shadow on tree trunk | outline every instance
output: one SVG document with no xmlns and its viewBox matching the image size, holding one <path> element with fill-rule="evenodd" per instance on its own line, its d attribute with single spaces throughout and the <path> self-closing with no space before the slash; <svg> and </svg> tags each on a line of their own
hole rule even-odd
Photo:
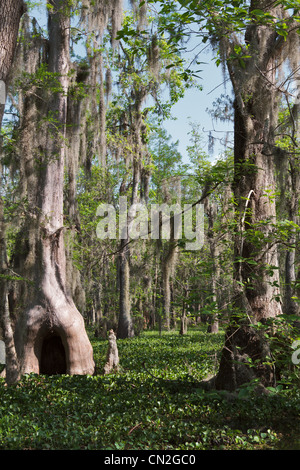
<svg viewBox="0 0 300 470">
<path fill-rule="evenodd" d="M 214 384 L 216 389 L 232 391 L 254 380 L 258 379 L 259 383 L 265 387 L 276 385 L 275 368 L 270 362 L 270 349 L 268 344 L 262 334 L 251 325 L 242 325 L 235 327 L 229 327 L 226 332 L 225 343 L 222 353 L 219 371 L 215 379 Z"/>
</svg>

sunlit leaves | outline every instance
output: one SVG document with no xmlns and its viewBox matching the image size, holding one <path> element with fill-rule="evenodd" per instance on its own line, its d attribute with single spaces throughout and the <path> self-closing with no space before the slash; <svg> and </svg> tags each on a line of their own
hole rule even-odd
<svg viewBox="0 0 300 470">
<path fill-rule="evenodd" d="M 203 2 L 191 0 L 170 0 L 166 2 L 155 0 L 149 0 L 149 3 L 153 3 L 160 10 L 162 30 L 168 37 L 169 42 L 180 48 L 185 40 L 195 33 L 205 43 L 210 40 L 215 43 L 223 38 L 228 38 L 234 42 L 238 42 L 238 47 L 244 48 L 246 45 L 244 38 L 245 33 L 248 27 L 252 27 L 267 26 L 274 29 L 278 35 L 286 39 L 291 29 L 300 21 L 298 1 L 282 2 L 276 2 L 264 8 L 250 8 L 249 2 L 242 0 L 234 0 L 230 2 L 226 2 L 222 0 L 210 0 Z M 244 51 L 239 51 L 235 50 L 235 58 L 233 55 L 228 59 L 237 58 L 241 67 L 245 68 L 245 59 L 249 57 Z M 285 17 L 282 17 L 276 7 L 281 8 L 289 12 Z M 220 63 L 220 58 L 216 57 L 217 65 Z"/>
</svg>

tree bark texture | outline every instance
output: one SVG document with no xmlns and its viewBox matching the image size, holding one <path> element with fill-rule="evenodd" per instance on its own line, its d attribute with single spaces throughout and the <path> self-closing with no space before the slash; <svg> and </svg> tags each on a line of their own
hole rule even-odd
<svg viewBox="0 0 300 470">
<path fill-rule="evenodd" d="M 7 90 L 16 49 L 20 20 L 25 10 L 25 6 L 23 0 L 3 0 L 0 4 L 0 70 L 1 90 L 0 117 L 0 129 L 3 120 Z M 13 334 L 12 325 L 9 312 L 8 297 L 8 286 L 5 278 L 0 280 L 0 327 L 2 327 L 6 350 L 6 377 L 7 383 L 12 383 L 19 379 L 19 370 Z M 7 274 L 6 270 L 7 266 L 5 236 L 5 229 L 2 194 L 0 189 L 0 275 Z M 2 166 L 1 168 L 1 176 L 2 174 Z"/>
<path fill-rule="evenodd" d="M 219 262 L 218 258 L 219 254 L 218 249 L 216 238 L 214 232 L 214 224 L 216 220 L 217 212 L 217 207 L 215 203 L 209 200 L 209 196 L 205 201 L 205 209 L 208 219 L 208 242 L 209 244 L 212 262 L 211 285 L 211 299 L 214 310 L 219 308 L 218 296 L 217 291 L 217 283 L 219 279 L 220 275 Z M 208 333 L 218 333 L 219 329 L 218 314 L 212 313 L 209 319 Z"/>
<path fill-rule="evenodd" d="M 285 192 L 283 188 L 287 209 L 288 220 L 295 224 L 299 225 L 299 215 L 300 179 L 299 156 L 295 155 L 289 155 L 285 157 L 288 159 L 288 165 L 287 176 L 285 179 Z M 285 265 L 285 283 L 284 306 L 284 313 L 294 315 L 299 315 L 300 311 L 299 303 L 292 297 L 296 296 L 296 283 L 297 279 L 296 268 L 296 234 L 292 233 L 289 240 L 290 247 L 286 250 Z M 300 94 L 300 83 L 298 79 L 297 84 L 297 102 L 295 103 L 291 112 L 292 128 L 292 136 L 293 142 L 296 142 L 299 136 L 299 110 L 300 106 L 299 102 Z"/>
<path fill-rule="evenodd" d="M 119 366 L 119 356 L 117 344 L 117 340 L 114 332 L 112 329 L 109 331 L 108 340 L 108 349 L 107 354 L 106 363 L 103 370 L 103 374 L 105 375 L 118 370 Z"/>
<path fill-rule="evenodd" d="M 23 0 L 2 0 L 0 4 L 0 80 L 4 82 L 6 90 L 9 82 L 11 69 L 16 48 L 19 29 L 20 20 L 25 10 L 25 5 Z M 1 125 L 3 117 L 5 105 L 0 102 L 0 125 Z"/>
<path fill-rule="evenodd" d="M 134 332 L 131 315 L 130 288 L 130 257 L 129 248 L 127 244 L 129 240 L 121 240 L 121 249 L 119 255 L 118 263 L 119 279 L 119 312 L 117 333 L 117 337 L 121 339 L 129 338 L 134 336 Z"/>
<path fill-rule="evenodd" d="M 162 263 L 162 280 L 163 292 L 164 322 L 165 328 L 169 331 L 171 327 L 171 314 L 170 316 L 171 308 L 171 278 L 174 270 L 174 266 L 177 252 L 177 243 L 172 236 L 169 242 L 168 240 L 167 253 L 163 256 Z"/>
<path fill-rule="evenodd" d="M 235 166 L 234 193 L 236 204 L 235 270 L 234 274 L 235 290 L 235 313 L 227 330 L 219 371 L 216 378 L 216 387 L 232 390 L 254 378 L 259 378 L 264 385 L 275 385 L 275 375 L 273 366 L 269 364 L 267 358 L 271 354 L 263 336 L 258 333 L 254 326 L 258 322 L 264 322 L 269 318 L 273 318 L 282 313 L 281 303 L 279 299 L 279 275 L 277 246 L 272 232 L 276 224 L 274 154 L 274 130 L 278 120 L 278 106 L 280 94 L 276 82 L 276 72 L 280 62 L 282 42 L 272 26 L 252 24 L 248 27 L 245 34 L 245 39 L 251 58 L 246 60 L 244 69 L 229 59 L 228 68 L 235 95 L 235 123 L 234 162 Z M 266 1 L 252 1 L 250 8 L 260 8 L 280 17 L 280 7 L 268 6 Z"/>
<path fill-rule="evenodd" d="M 35 146 L 32 150 L 27 145 L 23 147 L 26 168 L 32 180 L 29 195 L 30 208 L 27 220 L 27 239 L 25 243 L 27 249 L 22 264 L 34 286 L 27 295 L 27 303 L 18 321 L 15 334 L 17 351 L 20 363 L 21 373 L 41 373 L 93 374 L 94 370 L 93 351 L 85 330 L 83 318 L 77 309 L 67 289 L 63 217 L 63 199 L 67 102 L 69 62 L 69 42 L 70 20 L 67 10 L 67 2 L 60 0 L 51 0 L 51 4 L 53 8 L 49 14 L 49 43 L 48 70 L 56 80 L 56 90 L 45 90 L 37 100 L 26 102 L 27 113 L 41 114 L 43 118 L 38 124 L 36 120 L 25 122 L 23 128 L 23 142 L 32 142 L 30 137 L 36 130 L 37 136 L 34 140 Z M 28 129 L 32 122 L 36 123 L 36 129 Z"/>
<path fill-rule="evenodd" d="M 5 344 L 6 360 L 6 367 L 5 374 L 7 384 L 14 384 L 19 378 L 19 366 L 15 346 L 12 323 L 10 316 L 8 296 L 8 282 L 4 279 L 0 278 L 0 327 L 2 330 Z M 2 198 L 0 201 L 0 249 L 1 247 L 0 256 L 0 274 L 3 275 L 8 274 L 7 267 L 6 253 L 5 232 L 3 217 L 3 211 Z"/>
<path fill-rule="evenodd" d="M 178 216 L 174 214 L 170 218 L 170 240 L 166 241 L 165 248 L 163 252 L 161 261 L 163 298 L 163 305 L 164 325 L 167 331 L 171 329 L 171 293 L 172 277 L 173 277 L 178 256 L 178 245 L 177 241 L 179 236 L 177 232 L 178 228 L 174 218 Z M 170 204 L 172 199 L 168 185 L 168 182 L 166 181 L 163 186 L 164 198 L 164 202 Z M 181 194 L 181 189 L 178 185 L 178 181 L 175 182 L 177 189 L 177 204 L 180 204 Z M 160 222 L 161 228 L 163 222 Z"/>
<path fill-rule="evenodd" d="M 130 288 L 130 249 L 129 244 L 130 240 L 129 235 L 130 230 L 134 218 L 128 211 L 127 218 L 127 223 L 126 234 L 122 240 L 121 238 L 121 243 L 118 261 L 119 291 L 119 313 L 117 333 L 117 337 L 121 339 L 129 338 L 134 336 L 134 330 L 131 315 Z M 131 206 L 135 206 L 138 202 L 138 188 L 140 180 L 140 163 L 137 158 L 133 163 L 133 180 L 132 185 Z"/>
<path fill-rule="evenodd" d="M 148 196 L 147 183 L 143 186 L 143 167 L 145 128 L 143 117 L 142 106 L 148 92 L 144 86 L 140 85 L 132 88 L 131 93 L 132 102 L 128 107 L 128 114 L 127 118 L 130 123 L 131 140 L 132 150 L 132 168 L 133 172 L 132 177 L 131 207 L 135 207 L 139 202 L 139 185 L 144 188 L 142 195 L 145 201 Z M 127 236 L 122 239 L 119 253 L 118 268 L 118 276 L 120 297 L 119 306 L 119 316 L 117 334 L 118 338 L 126 338 L 134 336 L 134 330 L 131 316 L 130 293 L 130 262 L 129 233 L 133 223 L 134 216 L 128 214 L 127 222 L 128 232 Z"/>
</svg>

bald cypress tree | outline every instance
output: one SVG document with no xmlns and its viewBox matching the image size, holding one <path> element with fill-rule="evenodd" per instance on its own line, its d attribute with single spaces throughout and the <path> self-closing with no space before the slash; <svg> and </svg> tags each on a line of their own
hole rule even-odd
<svg viewBox="0 0 300 470">
<path fill-rule="evenodd" d="M 25 294 L 23 290 L 23 307 L 16 326 L 16 345 L 21 374 L 33 372 L 51 374 L 58 373 L 81 374 L 92 374 L 94 370 L 93 354 L 91 345 L 85 331 L 84 321 L 67 289 L 66 278 L 66 262 L 64 241 L 63 198 L 66 145 L 67 97 L 69 85 L 69 73 L 70 65 L 69 48 L 70 18 L 68 2 L 61 0 L 52 0 L 50 4 L 48 22 L 49 41 L 47 55 L 38 54 L 39 70 L 46 68 L 49 82 L 45 84 L 44 89 L 38 88 L 35 94 L 32 88 L 25 94 L 22 120 L 21 157 L 23 161 L 25 188 L 29 206 L 23 233 L 26 237 L 23 244 L 23 250 L 19 258 L 20 275 L 26 273 L 32 284 Z M 34 80 L 32 87 L 37 86 Z"/>
<path fill-rule="evenodd" d="M 25 10 L 25 5 L 23 0 L 3 0 L 0 5 L 0 70 L 1 90 L 0 117 L 0 129 L 1 127 L 5 109 L 6 95 L 11 76 L 11 72 L 17 44 L 20 20 Z M 6 249 L 6 243 L 2 188 L 0 186 L 0 275 L 5 277 L 0 278 L 0 327 L 2 327 L 6 346 L 6 377 L 8 383 L 12 383 L 18 379 L 19 375 L 19 371 L 13 335 L 13 331 L 8 306 L 8 289 L 7 282 L 5 278 L 7 268 Z M 2 163 L 0 163 L 0 179 L 2 179 Z"/>
<path fill-rule="evenodd" d="M 173 22 L 164 21 L 164 31 L 169 30 L 171 42 L 176 46 L 187 32 L 185 24 L 198 23 L 198 37 L 211 44 L 217 55 L 217 65 L 223 64 L 223 69 L 231 81 L 234 97 L 234 177 L 233 188 L 235 204 L 235 240 L 233 317 L 227 332 L 219 371 L 216 378 L 216 387 L 231 390 L 256 377 L 265 385 L 275 385 L 274 366 L 267 361 L 270 355 L 269 345 L 255 327 L 256 323 L 265 323 L 282 313 L 278 258 L 278 241 L 276 237 L 276 204 L 275 157 L 276 153 L 275 134 L 278 121 L 279 104 L 282 97 L 287 94 L 287 83 L 297 78 L 299 67 L 299 5 L 293 1 L 271 2 L 264 0 L 252 0 L 248 2 L 241 1 L 223 2 L 180 2 L 181 10 L 176 12 L 177 2 L 161 3 L 161 14 L 175 13 Z"/>
<path fill-rule="evenodd" d="M 234 277 L 236 290 L 234 303 L 237 313 L 228 329 L 216 383 L 219 388 L 233 389 L 254 378 L 258 378 L 265 386 L 274 385 L 276 381 L 274 366 L 268 362 L 270 354 L 268 343 L 255 327 L 258 322 L 265 323 L 269 318 L 274 318 L 282 313 L 277 245 L 274 230 L 276 226 L 275 131 L 278 121 L 279 104 L 283 93 L 279 82 L 285 64 L 290 63 L 292 76 L 299 67 L 299 36 L 296 32 L 298 24 L 296 20 L 297 12 L 289 13 L 282 3 L 270 4 L 266 1 L 251 1 L 247 12 L 255 18 L 246 27 L 244 38 L 240 40 L 232 37 L 230 42 L 225 35 L 221 40 L 235 96 L 234 146 L 235 172 L 233 187 L 236 205 L 235 270 Z M 230 58 L 239 47 L 249 56 L 239 61 Z M 275 27 L 273 17 L 287 26 L 285 33 Z M 264 15 L 265 21 L 261 22 L 256 18 L 258 14 Z M 247 366 L 247 361 L 251 362 L 251 367 Z"/>
</svg>

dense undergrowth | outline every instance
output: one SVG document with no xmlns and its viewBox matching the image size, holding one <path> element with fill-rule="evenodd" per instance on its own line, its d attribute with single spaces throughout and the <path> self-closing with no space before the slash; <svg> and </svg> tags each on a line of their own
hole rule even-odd
<svg viewBox="0 0 300 470">
<path fill-rule="evenodd" d="M 204 392 L 198 385 L 203 378 L 216 371 L 219 354 L 223 341 L 223 334 L 210 335 L 198 330 L 192 330 L 185 336 L 174 333 L 145 332 L 137 338 L 119 341 L 120 370 L 107 376 L 99 375 L 91 377 L 69 376 L 54 376 L 50 377 L 31 375 L 24 377 L 20 383 L 11 387 L 5 387 L 4 379 L 0 379 L 0 449 L 79 449 L 146 450 L 281 449 L 300 449 L 300 394 L 297 387 L 274 390 L 267 396 L 253 395 L 251 386 L 246 387 L 235 396 L 222 392 Z M 107 340 L 91 338 L 99 372 L 105 363 Z"/>
</svg>

